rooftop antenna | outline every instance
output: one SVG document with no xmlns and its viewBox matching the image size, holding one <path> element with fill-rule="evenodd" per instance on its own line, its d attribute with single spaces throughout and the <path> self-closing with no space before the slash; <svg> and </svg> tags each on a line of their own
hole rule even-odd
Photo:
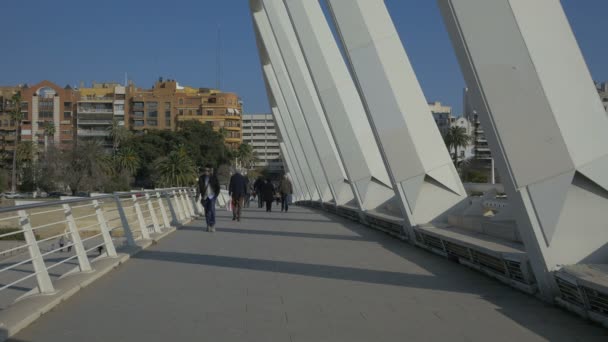
<svg viewBox="0 0 608 342">
<path fill-rule="evenodd" d="M 216 75 L 216 89 L 220 90 L 221 86 L 222 70 L 221 59 L 222 55 L 221 54 L 221 47 L 222 49 L 221 40 L 221 28 L 220 24 L 218 24 L 217 31 L 217 40 L 216 61 L 216 68 L 217 66 Z"/>
</svg>

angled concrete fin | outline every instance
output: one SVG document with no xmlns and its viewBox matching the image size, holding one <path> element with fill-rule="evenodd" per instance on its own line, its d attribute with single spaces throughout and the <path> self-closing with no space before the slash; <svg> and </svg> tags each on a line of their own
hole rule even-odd
<svg viewBox="0 0 608 342">
<path fill-rule="evenodd" d="M 414 212 L 418 198 L 420 194 L 422 186 L 425 180 L 425 175 L 420 175 L 409 179 L 403 182 L 401 182 L 401 186 L 405 195 L 410 211 Z"/>
<path fill-rule="evenodd" d="M 606 156 L 582 167 L 578 169 L 578 172 L 599 186 L 603 188 L 603 190 L 608 191 L 608 156 Z"/>
<path fill-rule="evenodd" d="M 457 174 L 454 173 L 455 171 L 452 165 L 447 164 L 440 167 L 427 172 L 427 176 L 431 178 L 444 187 L 449 191 L 459 196 L 463 196 L 463 190 L 460 179 Z"/>
<path fill-rule="evenodd" d="M 537 218 L 540 223 L 547 245 L 550 245 L 558 222 L 567 197 L 568 191 L 574 178 L 575 170 L 570 171 L 539 183 L 532 184 L 528 186 L 528 191 L 536 213 Z"/>
</svg>

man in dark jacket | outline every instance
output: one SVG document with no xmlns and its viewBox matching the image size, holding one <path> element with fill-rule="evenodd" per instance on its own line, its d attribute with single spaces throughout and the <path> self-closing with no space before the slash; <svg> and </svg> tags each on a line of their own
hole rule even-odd
<svg viewBox="0 0 608 342">
<path fill-rule="evenodd" d="M 215 232 L 215 208 L 217 197 L 220 192 L 220 188 L 219 181 L 216 176 L 211 174 L 211 167 L 205 167 L 198 181 L 197 193 L 196 197 L 197 201 L 200 195 L 201 197 L 201 202 L 204 208 L 207 227 L 208 232 Z"/>
<path fill-rule="evenodd" d="M 263 185 L 262 188 L 261 195 L 263 199 L 266 204 L 266 212 L 271 212 L 272 210 L 272 204 L 273 202 L 275 189 L 270 179 L 267 179 Z"/>
<path fill-rule="evenodd" d="M 241 171 L 235 168 L 235 172 L 230 180 L 229 187 L 229 194 L 232 198 L 233 212 L 233 221 L 235 220 L 240 221 L 241 216 L 241 212 L 246 194 L 247 194 L 247 182 L 244 176 L 239 172 Z"/>
<path fill-rule="evenodd" d="M 281 211 L 288 212 L 289 205 L 291 200 L 291 197 L 293 193 L 293 187 L 291 182 L 287 175 L 284 175 L 283 179 L 281 181 L 279 186 L 279 190 L 281 195 Z"/>
<path fill-rule="evenodd" d="M 265 184 L 264 180 L 261 176 L 254 182 L 253 187 L 258 199 L 258 208 L 262 208 L 264 202 L 262 194 L 261 195 L 263 185 Z"/>
</svg>

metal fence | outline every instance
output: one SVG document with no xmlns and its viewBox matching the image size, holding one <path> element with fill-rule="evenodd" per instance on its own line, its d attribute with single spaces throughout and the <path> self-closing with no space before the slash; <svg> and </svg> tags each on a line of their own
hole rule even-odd
<svg viewBox="0 0 608 342">
<path fill-rule="evenodd" d="M 135 192 L 124 192 L 92 197 L 40 202 L 4 208 L 0 208 L 0 240 L 8 240 L 5 245 L 0 246 L 0 308 L 5 308 L 17 299 L 35 293 L 49 294 L 55 292 L 54 282 L 69 273 L 92 271 L 91 261 L 104 257 L 117 258 L 117 249 L 123 247 L 136 246 L 140 240 L 149 240 L 153 237 L 203 214 L 203 208 L 195 198 L 197 193 L 191 188 L 174 188 Z"/>
</svg>

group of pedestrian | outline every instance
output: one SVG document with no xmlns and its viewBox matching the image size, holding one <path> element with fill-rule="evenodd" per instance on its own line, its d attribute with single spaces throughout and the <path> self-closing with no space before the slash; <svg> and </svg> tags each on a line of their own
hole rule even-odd
<svg viewBox="0 0 608 342">
<path fill-rule="evenodd" d="M 240 223 L 243 207 L 249 207 L 249 202 L 252 195 L 258 199 L 258 208 L 262 208 L 265 203 L 266 212 L 271 212 L 273 202 L 277 197 L 281 204 L 281 212 L 288 212 L 289 206 L 293 192 L 293 186 L 287 175 L 284 176 L 276 187 L 269 178 L 265 179 L 261 176 L 254 182 L 253 186 L 250 187 L 248 178 L 242 174 L 238 168 L 233 168 L 233 174 L 230 179 L 228 190 L 231 200 L 232 211 L 233 215 L 232 220 Z M 215 232 L 216 219 L 215 218 L 215 206 L 220 190 L 219 179 L 213 174 L 211 166 L 206 166 L 198 180 L 197 195 L 197 202 L 200 197 L 204 208 L 207 227 L 207 231 L 211 232 Z"/>
</svg>

